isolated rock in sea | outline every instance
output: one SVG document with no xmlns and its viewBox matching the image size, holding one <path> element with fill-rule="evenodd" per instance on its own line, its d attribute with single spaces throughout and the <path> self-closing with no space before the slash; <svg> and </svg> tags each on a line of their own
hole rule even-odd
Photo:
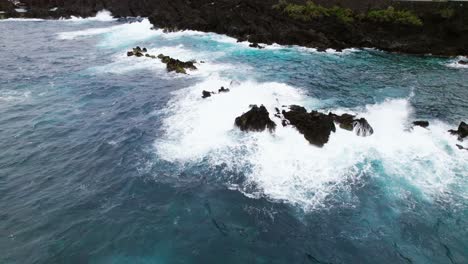
<svg viewBox="0 0 468 264">
<path fill-rule="evenodd" d="M 283 110 L 282 114 L 289 123 L 297 128 L 298 131 L 312 144 L 321 147 L 328 142 L 331 132 L 335 132 L 336 128 L 332 117 L 328 115 L 315 111 L 308 113 L 305 108 L 297 105 L 291 105 L 288 111 Z"/>
<path fill-rule="evenodd" d="M 358 136 L 366 137 L 372 135 L 374 132 L 373 128 L 370 125 L 365 118 L 361 118 L 359 119 L 354 121 L 353 124 L 353 129 Z"/>
<path fill-rule="evenodd" d="M 458 135 L 459 140 L 463 140 L 467 135 L 468 137 L 468 124 L 464 123 L 466 122 L 461 122 L 457 130 L 449 130 L 449 132 L 453 135 Z"/>
<path fill-rule="evenodd" d="M 144 52 L 145 53 L 147 52 L 147 49 L 145 48 L 142 49 L 138 46 L 134 48 L 133 47 L 132 51 L 128 51 L 127 54 L 127 56 L 133 56 L 140 57 L 145 56 Z M 149 54 L 146 54 L 146 56 L 147 55 Z"/>
<path fill-rule="evenodd" d="M 414 121 L 413 124 L 415 126 L 419 126 L 425 128 L 427 128 L 429 126 L 429 122 L 424 120 L 420 120 L 418 121 Z"/>
<path fill-rule="evenodd" d="M 254 48 L 263 49 L 264 47 L 255 42 L 256 43 L 251 43 L 249 46 L 249 47 Z"/>
<path fill-rule="evenodd" d="M 267 129 L 271 131 L 275 130 L 276 124 L 270 119 L 269 114 L 266 108 L 262 104 L 259 108 L 257 105 L 253 105 L 251 109 L 247 112 L 243 114 L 235 119 L 235 125 L 241 129 L 239 130 L 246 131 L 261 132 Z"/>
<path fill-rule="evenodd" d="M 168 72 L 172 72 L 174 71 L 177 73 L 182 73 L 186 74 L 186 69 L 192 70 L 196 70 L 198 68 L 194 65 L 195 61 L 190 61 L 184 62 L 177 59 L 174 59 L 168 56 L 162 55 L 164 54 L 159 54 L 158 57 L 162 62 L 166 64 L 167 70 Z"/>
<path fill-rule="evenodd" d="M 225 88 L 222 86 L 218 91 L 219 93 L 223 93 L 228 92 L 231 90 L 227 88 Z"/>
<path fill-rule="evenodd" d="M 206 98 L 211 97 L 211 95 L 214 93 L 212 92 L 208 92 L 210 91 L 203 90 L 202 93 L 202 98 Z"/>
<path fill-rule="evenodd" d="M 467 61 L 462 60 L 458 61 L 458 64 L 464 65 L 468 65 L 468 61 Z"/>
</svg>

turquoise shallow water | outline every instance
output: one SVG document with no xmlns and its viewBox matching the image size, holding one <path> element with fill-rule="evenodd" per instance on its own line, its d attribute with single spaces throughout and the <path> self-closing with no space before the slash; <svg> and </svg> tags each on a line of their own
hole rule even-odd
<svg viewBox="0 0 468 264">
<path fill-rule="evenodd" d="M 0 263 L 375 263 L 468 263 L 468 228 L 468 154 L 454 146 L 460 143 L 446 132 L 468 118 L 468 68 L 454 66 L 455 59 L 390 54 L 374 50 L 348 50 L 343 53 L 318 53 L 309 48 L 273 46 L 259 50 L 224 36 L 190 31 L 166 34 L 150 28 L 149 22 L 124 24 L 113 21 L 74 20 L 70 21 L 0 21 L 0 147 Z M 275 133 L 244 134 L 233 128 L 233 120 L 253 103 L 265 105 L 272 112 L 274 107 L 294 103 L 322 111 L 351 112 L 368 119 L 376 132 L 372 137 L 361 138 L 339 129 L 322 150 L 311 146 L 294 129 L 278 127 Z M 162 53 L 185 60 L 193 59 L 206 61 L 187 77 L 168 73 L 158 61 L 125 57 L 126 51 L 137 45 L 147 47 L 152 54 Z M 231 92 L 202 100 L 201 90 L 217 90 L 221 85 L 231 88 Z M 418 118 L 431 121 L 430 129 L 410 128 L 409 124 Z"/>
</svg>

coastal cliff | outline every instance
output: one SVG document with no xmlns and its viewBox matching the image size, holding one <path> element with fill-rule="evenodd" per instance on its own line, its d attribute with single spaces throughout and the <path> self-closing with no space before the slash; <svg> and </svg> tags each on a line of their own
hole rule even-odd
<svg viewBox="0 0 468 264">
<path fill-rule="evenodd" d="M 51 18 L 68 17 L 72 15 L 85 17 L 95 15 L 98 10 L 107 9 L 117 17 L 138 16 L 148 17 L 153 25 L 170 31 L 187 29 L 224 34 L 243 40 L 267 44 L 300 45 L 324 50 L 328 48 L 339 50 L 352 47 L 370 47 L 388 51 L 416 54 L 429 54 L 447 56 L 468 55 L 468 4 L 457 2 L 448 3 L 379 1 L 354 0 L 346 1 L 335 0 L 331 1 L 318 0 L 314 2 L 298 0 L 283 1 L 273 0 L 154 0 L 137 1 L 123 0 L 82 0 L 78 1 L 62 0 L 44 0 L 40 1 L 24 0 L 21 4 L 29 11 L 25 13 L 15 12 L 8 0 L 0 0 L 0 5 L 4 10 L 3 17 L 32 17 Z"/>
</svg>

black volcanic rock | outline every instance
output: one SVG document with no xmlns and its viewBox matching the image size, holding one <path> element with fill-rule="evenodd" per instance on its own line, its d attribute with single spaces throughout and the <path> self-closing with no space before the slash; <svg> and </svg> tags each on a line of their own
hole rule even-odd
<svg viewBox="0 0 468 264">
<path fill-rule="evenodd" d="M 464 65 L 468 65 L 468 61 L 461 60 L 457 62 L 459 63 L 457 64 Z"/>
<path fill-rule="evenodd" d="M 420 120 L 418 121 L 414 121 L 413 124 L 415 126 L 419 126 L 425 128 L 427 128 L 429 126 L 429 122 L 424 120 Z"/>
<path fill-rule="evenodd" d="M 251 43 L 249 46 L 249 47 L 254 48 L 263 49 L 264 47 L 255 42 L 256 43 Z"/>
<path fill-rule="evenodd" d="M 213 92 L 211 92 L 204 90 L 202 92 L 202 98 L 204 99 L 210 97 L 211 97 L 212 93 Z"/>
<path fill-rule="evenodd" d="M 334 122 L 338 123 L 340 128 L 350 131 L 354 131 L 358 136 L 363 136 L 363 137 L 372 135 L 374 131 L 373 132 L 373 128 L 370 125 L 365 118 L 356 119 L 354 115 L 348 114 L 347 113 L 340 115 L 338 115 L 331 113 L 329 115 L 334 121 Z"/>
<path fill-rule="evenodd" d="M 335 122 L 339 124 L 339 127 L 346 130 L 353 131 L 354 127 L 353 128 L 353 123 L 355 119 L 355 117 L 354 115 L 346 114 L 346 113 L 340 116 L 332 113 L 328 114 L 332 117 Z"/>
<path fill-rule="evenodd" d="M 225 93 L 230 91 L 230 89 L 226 88 L 225 88 L 222 86 L 219 90 L 218 88 L 218 92 L 221 93 Z"/>
<path fill-rule="evenodd" d="M 315 111 L 308 113 L 305 108 L 300 106 L 292 105 L 288 111 L 283 110 L 282 114 L 286 120 L 288 120 L 291 125 L 295 126 L 300 133 L 304 135 L 305 139 L 309 141 L 312 144 L 321 147 L 328 142 L 331 132 L 335 132 L 336 128 L 334 124 L 333 119 L 330 115 L 326 115 L 322 113 Z"/>
<path fill-rule="evenodd" d="M 243 114 L 235 119 L 235 125 L 241 129 L 239 130 L 246 131 L 260 132 L 266 129 L 271 131 L 275 130 L 276 124 L 270 119 L 269 114 L 266 108 L 262 104 L 259 108 L 257 105 L 253 105 L 251 109 L 247 112 Z"/>
<path fill-rule="evenodd" d="M 198 68 L 195 66 L 193 61 L 190 61 L 184 62 L 177 59 L 174 59 L 168 56 L 162 55 L 164 54 L 159 54 L 157 57 L 164 63 L 166 64 L 167 70 L 169 72 L 183 73 L 186 74 L 186 69 L 195 70 Z"/>
<path fill-rule="evenodd" d="M 374 132 L 373 128 L 370 125 L 365 118 L 361 118 L 356 120 L 353 122 L 353 129 L 356 133 L 359 136 L 366 137 L 372 135 Z"/>
<path fill-rule="evenodd" d="M 461 140 L 468 136 L 468 124 L 464 123 L 466 122 L 461 122 L 457 130 L 449 130 L 449 132 L 453 135 L 458 135 L 458 138 Z"/>
</svg>

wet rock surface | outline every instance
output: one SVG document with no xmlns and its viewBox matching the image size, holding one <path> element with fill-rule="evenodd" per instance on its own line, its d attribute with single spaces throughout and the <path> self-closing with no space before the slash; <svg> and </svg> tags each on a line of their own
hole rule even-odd
<svg viewBox="0 0 468 264">
<path fill-rule="evenodd" d="M 420 121 L 415 121 L 413 122 L 413 126 L 419 126 L 425 128 L 429 127 L 429 122 L 424 120 L 418 120 Z"/>
<path fill-rule="evenodd" d="M 166 64 L 166 68 L 168 72 L 173 72 L 185 74 L 188 72 L 185 70 L 197 70 L 197 67 L 195 65 L 196 61 L 188 61 L 186 62 L 163 55 L 165 54 L 160 54 L 157 56 L 149 54 L 147 49 L 138 46 L 127 52 L 127 56 L 132 57 L 130 56 L 141 57 L 147 57 L 153 59 L 159 58 L 162 62 Z"/>
<path fill-rule="evenodd" d="M 259 108 L 257 105 L 253 105 L 249 111 L 243 114 L 235 119 L 235 124 L 240 130 L 245 131 L 260 132 L 266 129 L 270 131 L 274 131 L 277 125 L 270 119 L 269 114 L 266 108 L 262 104 Z"/>
<path fill-rule="evenodd" d="M 309 141 L 313 145 L 320 147 L 324 146 L 328 141 L 331 133 L 336 131 L 335 125 L 331 116 L 315 111 L 311 111 L 309 114 L 306 109 L 301 106 L 293 105 L 289 107 L 289 111 L 283 110 L 282 114 L 286 120 L 288 120 L 289 124 L 297 128 L 300 133 L 304 135 L 305 139 Z"/>
<path fill-rule="evenodd" d="M 453 135 L 459 136 L 458 137 L 459 140 L 463 140 L 464 138 L 468 136 L 468 124 L 464 123 L 466 122 L 461 122 L 459 125 L 457 130 L 449 130 L 449 132 Z"/>
</svg>

